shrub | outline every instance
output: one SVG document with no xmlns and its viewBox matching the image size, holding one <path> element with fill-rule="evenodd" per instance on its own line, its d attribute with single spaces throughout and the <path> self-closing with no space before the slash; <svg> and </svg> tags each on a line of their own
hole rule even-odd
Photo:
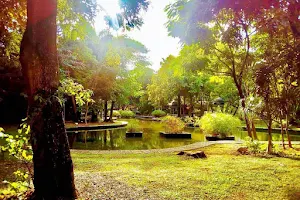
<svg viewBox="0 0 300 200">
<path fill-rule="evenodd" d="M 240 131 L 241 122 L 238 118 L 233 116 L 229 114 L 221 113 L 206 113 L 199 121 L 200 126 L 204 133 L 209 134 L 216 134 L 221 136 L 222 137 L 226 137 L 227 135 L 231 135 Z"/>
<path fill-rule="evenodd" d="M 161 110 L 154 110 L 151 114 L 152 116 L 157 117 L 162 117 L 166 116 L 166 112 L 165 112 Z"/>
<path fill-rule="evenodd" d="M 166 117 L 161 121 L 165 124 L 165 132 L 168 133 L 182 133 L 183 129 L 184 131 L 185 123 L 179 118 L 171 116 L 168 116 Z"/>
<path fill-rule="evenodd" d="M 2 195 L 11 196 L 13 200 L 15 196 L 22 196 L 30 187 L 30 183 L 33 176 L 31 169 L 32 155 L 32 150 L 29 142 L 29 138 L 30 126 L 25 122 L 21 124 L 21 127 L 15 135 L 3 134 L 4 130 L 0 127 L 0 134 L 2 138 L 6 138 L 6 144 L 3 146 L 1 146 L 1 151 L 6 152 L 11 156 L 17 159 L 28 171 L 22 171 L 18 170 L 14 172 L 16 179 L 14 182 L 4 181 L 2 182 L 7 184 L 8 188 L 0 192 L 0 197 Z"/>
<path fill-rule="evenodd" d="M 119 112 L 122 118 L 130 118 L 135 117 L 135 113 L 129 110 L 120 110 Z"/>
<path fill-rule="evenodd" d="M 132 122 L 128 124 L 127 127 L 128 127 L 127 130 L 129 132 L 138 132 L 140 128 L 138 123 L 136 122 Z"/>
<path fill-rule="evenodd" d="M 121 115 L 119 111 L 115 110 L 113 110 L 113 112 L 112 116 L 115 117 L 120 117 Z M 111 112 L 107 113 L 110 114 L 110 113 Z"/>
<path fill-rule="evenodd" d="M 183 120 L 185 123 L 195 123 L 196 124 L 199 120 L 200 118 L 196 116 L 192 117 L 184 117 Z"/>
<path fill-rule="evenodd" d="M 250 137 L 248 135 L 245 139 L 244 145 L 247 147 L 249 152 L 252 153 L 256 154 L 257 153 L 261 152 L 261 151 L 263 147 L 262 148 L 262 143 L 258 142 L 260 141 L 254 140 Z"/>
</svg>

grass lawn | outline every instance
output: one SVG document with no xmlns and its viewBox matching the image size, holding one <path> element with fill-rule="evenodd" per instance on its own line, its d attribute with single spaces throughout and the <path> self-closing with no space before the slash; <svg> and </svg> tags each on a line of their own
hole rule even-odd
<svg viewBox="0 0 300 200">
<path fill-rule="evenodd" d="M 79 153 L 72 151 L 72 154 L 75 167 L 75 174 L 88 174 L 99 173 L 103 175 L 111 177 L 115 180 L 135 188 L 146 188 L 147 192 L 152 194 L 159 199 L 291 199 L 300 199 L 300 161 L 295 159 L 274 157 L 272 158 L 263 158 L 236 154 L 237 145 L 214 145 L 200 149 L 207 153 L 208 159 L 193 159 L 173 154 L 120 154 L 112 152 L 111 154 L 95 154 L 91 152 Z M 76 184 L 82 184 L 77 182 Z"/>
</svg>

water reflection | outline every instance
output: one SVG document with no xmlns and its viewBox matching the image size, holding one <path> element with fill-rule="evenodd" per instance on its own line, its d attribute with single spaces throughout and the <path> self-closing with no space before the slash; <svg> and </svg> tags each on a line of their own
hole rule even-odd
<svg viewBox="0 0 300 200">
<path fill-rule="evenodd" d="M 118 150 L 116 149 L 133 150 L 150 149 L 167 148 L 181 146 L 190 144 L 195 142 L 206 141 L 205 136 L 200 130 L 199 128 L 186 128 L 186 132 L 192 133 L 192 139 L 168 139 L 160 137 L 159 131 L 165 130 L 163 126 L 160 122 L 145 121 L 133 120 L 125 120 L 131 123 L 134 121 L 138 121 L 140 128 L 143 132 L 143 138 L 126 138 L 126 128 L 106 130 L 85 131 L 79 132 L 72 132 L 68 133 L 70 147 L 74 149 L 104 150 Z M 243 139 L 247 136 L 247 132 L 241 132 L 235 135 L 235 139 L 238 141 Z M 257 132 L 258 139 L 262 141 L 267 141 L 267 133 Z M 273 134 L 273 141 L 281 141 L 281 134 Z M 300 141 L 300 135 L 292 135 L 291 138 L 296 141 L 296 140 Z"/>
</svg>

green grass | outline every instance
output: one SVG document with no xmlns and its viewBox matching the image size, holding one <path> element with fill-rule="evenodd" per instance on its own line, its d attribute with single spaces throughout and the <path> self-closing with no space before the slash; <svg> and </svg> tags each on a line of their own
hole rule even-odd
<svg viewBox="0 0 300 200">
<path fill-rule="evenodd" d="M 98 172 L 112 176 L 117 180 L 136 187 L 146 187 L 148 191 L 163 199 L 300 199 L 300 161 L 287 158 L 263 158 L 251 156 L 242 156 L 236 154 L 237 145 L 214 145 L 203 149 L 208 156 L 208 159 L 192 159 L 172 154 L 116 154 L 118 153 L 104 154 L 80 153 L 73 151 L 72 154 L 75 166 L 75 172 Z"/>
</svg>

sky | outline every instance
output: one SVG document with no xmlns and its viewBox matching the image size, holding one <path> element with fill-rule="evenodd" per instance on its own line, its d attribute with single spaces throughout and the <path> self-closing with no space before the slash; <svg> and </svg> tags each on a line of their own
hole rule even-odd
<svg viewBox="0 0 300 200">
<path fill-rule="evenodd" d="M 144 44 L 149 51 L 148 56 L 152 64 L 151 68 L 157 71 L 160 67 L 160 63 L 162 59 L 167 57 L 171 54 L 177 56 L 180 50 L 179 39 L 168 36 L 167 28 L 164 26 L 167 21 L 167 16 L 164 10 L 165 6 L 175 1 L 173 0 L 151 0 L 151 3 L 147 12 L 143 14 L 144 23 L 140 30 L 136 29 L 126 33 L 130 37 Z M 96 17 L 95 24 L 96 31 L 99 32 L 107 27 L 103 19 L 106 11 L 109 15 L 113 15 L 119 11 L 118 0 L 97 0 L 100 5 L 105 9 L 105 12 L 99 12 L 98 16 Z"/>
</svg>

